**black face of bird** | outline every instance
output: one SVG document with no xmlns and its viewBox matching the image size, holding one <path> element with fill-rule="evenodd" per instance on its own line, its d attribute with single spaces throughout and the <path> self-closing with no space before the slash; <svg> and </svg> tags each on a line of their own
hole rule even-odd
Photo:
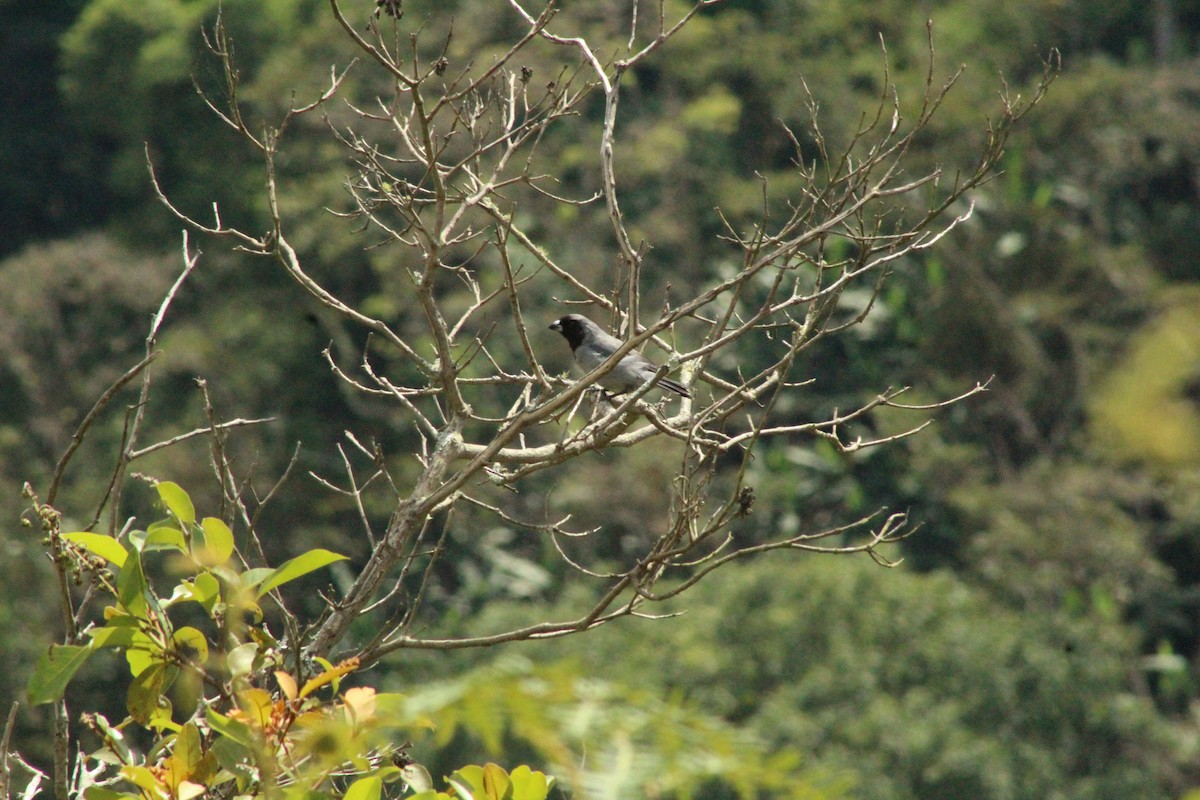
<svg viewBox="0 0 1200 800">
<path fill-rule="evenodd" d="M 565 337 L 573 351 L 584 341 L 586 331 L 584 323 L 578 315 L 565 315 L 549 325 L 549 329 L 559 332 Z"/>
</svg>

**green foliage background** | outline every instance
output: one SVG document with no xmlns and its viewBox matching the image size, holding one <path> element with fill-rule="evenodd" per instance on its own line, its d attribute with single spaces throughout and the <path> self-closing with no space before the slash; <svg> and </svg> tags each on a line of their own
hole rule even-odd
<svg viewBox="0 0 1200 800">
<path fill-rule="evenodd" d="M 729 258 L 715 206 L 737 223 L 759 213 L 763 175 L 777 204 L 794 188 L 791 145 L 776 121 L 804 130 L 808 86 L 830 142 L 845 141 L 883 87 L 880 35 L 903 100 L 919 91 L 927 68 L 925 19 L 932 19 L 939 79 L 965 62 L 966 71 L 911 163 L 967 169 L 1003 76 L 1011 92 L 1029 91 L 1047 47 L 1063 51 L 1064 72 L 1006 154 L 1003 173 L 974 195 L 975 216 L 938 247 L 898 268 L 874 317 L 811 352 L 803 368 L 814 380 L 781 410 L 798 418 L 861 402 L 888 385 L 911 384 L 932 400 L 994 375 L 990 392 L 950 411 L 923 435 L 851 458 L 807 440 L 773 443 L 753 466 L 758 501 L 742 535 L 822 525 L 884 506 L 909 509 L 923 524 L 894 571 L 846 559 L 780 555 L 723 571 L 696 589 L 679 619 L 629 622 L 556 643 L 520 645 L 520 656 L 703 709 L 830 779 L 826 791 L 864 798 L 1174 798 L 1200 786 L 1197 678 L 1200 661 L 1200 260 L 1200 3 L 1061 0 L 900 2 L 741 0 L 710 9 L 656 58 L 626 77 L 617 165 L 632 236 L 650 243 L 646 307 L 711 280 Z M 34 534 L 18 526 L 21 482 L 43 483 L 96 395 L 137 359 L 149 314 L 180 267 L 178 225 L 152 198 L 143 158 L 148 147 L 169 195 L 199 217 L 217 200 L 225 221 L 264 230 L 263 177 L 248 150 L 203 106 L 192 84 L 219 90 L 218 67 L 203 53 L 201 29 L 215 17 L 216 0 L 6 2 L 0 53 L 5 65 L 0 143 L 6 234 L 0 242 L 0 533 L 0 671 L 23 677 L 56 631 L 52 582 Z M 276 268 L 201 241 L 205 254 L 166 326 L 149 442 L 205 423 L 195 377 L 205 378 L 223 417 L 275 415 L 278 421 L 233 437 L 233 453 L 258 486 L 269 487 L 302 441 L 296 475 L 262 522 L 274 563 L 317 545 L 362 558 L 354 509 L 311 484 L 306 471 L 333 474 L 342 430 L 382 443 L 401 476 L 412 429 L 395 408 L 358 397 L 330 381 L 321 349 L 354 360 L 363 336 L 307 306 Z M 379 249 L 326 211 L 345 209 L 348 165 L 322 119 L 304 117 L 291 133 L 279 176 L 295 244 L 315 275 L 346 298 L 415 331 L 420 324 L 400 291 L 404 254 Z M 515 542 L 513 530 L 466 527 L 449 542 L 454 556 L 431 595 L 448 631 L 473 631 L 499 619 L 566 615 L 588 592 L 541 541 Z M 244 74 L 243 99 L 264 120 L 317 93 L 355 55 L 319 0 L 228 0 L 223 8 Z M 671 454 L 635 451 L 592 456 L 526 489 L 531 508 L 550 496 L 582 523 L 606 526 L 598 555 L 617 561 L 660 515 Z M 406 2 L 406 21 L 428 21 L 422 46 L 436 50 L 453 14 L 450 64 L 483 63 L 521 28 L 505 2 Z M 584 274 L 612 268 L 615 250 L 603 209 L 530 203 L 525 226 L 564 264 Z M 545 142 L 564 195 L 585 196 L 596 188 L 596 103 Z M 100 498 L 122 422 L 118 413 L 96 428 L 69 475 L 64 513 L 82 515 Z M 379 668 L 380 679 L 408 691 L 492 661 L 487 653 L 404 656 Z M 547 718 L 525 717 L 499 745 L 464 729 L 427 758 L 450 769 L 496 747 L 522 758 Z M 165 452 L 144 468 L 216 503 L 202 443 Z M 626 4 L 564 3 L 563 18 L 600 42 L 625 38 Z M 44 763 L 46 720 L 24 711 L 17 744 Z M 107 704 L 102 668 L 88 665 L 73 705 Z M 527 61 L 537 81 L 552 80 L 564 63 L 561 51 L 533 49 Z M 385 86 L 363 68 L 348 80 L 346 98 L 366 103 Z M 865 436 L 893 431 L 905 422 L 881 413 L 862 427 Z M 558 314 L 552 297 L 527 297 L 532 319 Z M 121 513 L 146 515 L 151 496 L 132 490 Z M 0 702 L 19 697 L 15 676 L 0 689 Z M 351 117 L 336 103 L 327 111 L 334 126 Z M 364 21 L 370 2 L 346 6 Z"/>
</svg>

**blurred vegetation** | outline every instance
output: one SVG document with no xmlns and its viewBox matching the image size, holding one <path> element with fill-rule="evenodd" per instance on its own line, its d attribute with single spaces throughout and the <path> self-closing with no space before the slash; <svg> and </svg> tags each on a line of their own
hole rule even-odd
<svg viewBox="0 0 1200 800">
<path fill-rule="evenodd" d="M 847 140 L 884 87 L 884 56 L 904 99 L 915 100 L 929 70 L 926 19 L 933 21 L 935 83 L 967 66 L 911 163 L 968 170 L 1003 78 L 1010 92 L 1028 91 L 1049 46 L 1062 50 L 1065 70 L 1005 155 L 1004 172 L 973 195 L 974 217 L 921 258 L 899 264 L 869 322 L 808 351 L 797 371 L 813 379 L 780 409 L 797 419 L 865 400 L 890 385 L 910 385 L 931 401 L 993 376 L 988 393 L 939 416 L 936 426 L 890 447 L 844 456 L 814 440 L 781 440 L 762 452 L 752 471 L 757 503 L 739 535 L 837 523 L 882 506 L 909 510 L 924 526 L 897 551 L 898 569 L 840 558 L 774 557 L 714 574 L 678 619 L 630 621 L 559 642 L 511 648 L 566 687 L 593 677 L 592 714 L 642 703 L 661 730 L 614 727 L 634 755 L 660 756 L 670 729 L 686 744 L 701 723 L 755 753 L 755 765 L 801 765 L 806 795 L 775 787 L 771 796 L 890 798 L 1175 798 L 1200 787 L 1200 246 L 1200 1 L 841 2 L 734 0 L 707 10 L 654 59 L 625 76 L 616 175 L 632 235 L 649 244 L 645 307 L 710 281 L 736 253 L 719 240 L 718 208 L 737 226 L 769 204 L 783 204 L 797 186 L 785 124 L 805 146 L 810 94 L 832 146 Z M 252 155 L 197 97 L 196 86 L 220 98 L 223 82 L 201 34 L 216 19 L 217 0 L 6 2 L 4 34 L 3 202 L 8 231 L 0 248 L 0 476 L 0 580 L 0 663 L 7 675 L 26 676 L 55 634 L 53 577 L 35 534 L 18 526 L 21 482 L 44 482 L 96 395 L 139 358 L 150 315 L 180 268 L 178 223 L 153 200 L 144 160 L 149 151 L 165 188 L 184 210 L 263 230 L 262 174 Z M 298 466 L 261 523 L 273 564 L 318 546 L 362 558 L 357 511 L 306 476 L 333 471 L 342 430 L 401 454 L 415 440 L 402 412 L 331 382 L 322 349 L 357 360 L 364 337 L 304 303 L 274 266 L 201 242 L 205 253 L 165 326 L 146 442 L 204 425 L 203 377 L 221 416 L 276 418 L 230 437 L 230 452 L 257 487 L 270 489 L 300 444 Z M 400 289 L 402 260 L 328 212 L 348 207 L 344 184 L 353 170 L 329 130 L 350 116 L 336 103 L 292 129 L 280 163 L 284 209 L 306 264 L 337 293 L 414 331 L 421 323 Z M 464 521 L 450 532 L 445 572 L 428 592 L 451 630 L 471 631 L 487 619 L 568 615 L 585 593 L 547 542 Z M 224 0 L 223 11 L 243 72 L 242 99 L 260 120 L 276 119 L 295 97 L 306 103 L 355 55 L 321 0 Z M 597 454 L 531 483 L 520 500 L 535 512 L 552 496 L 583 524 L 606 527 L 584 545 L 617 562 L 663 509 L 670 451 Z M 465 714 L 460 731 L 417 743 L 429 763 L 450 768 L 507 752 L 540 768 L 536 734 L 583 710 L 581 694 L 516 703 L 500 738 Z M 411 1 L 403 5 L 426 56 L 440 51 L 453 15 L 450 66 L 483 63 L 521 29 L 506 3 Z M 525 226 L 564 265 L 583 274 L 612 269 L 616 253 L 602 206 L 548 206 L 528 199 Z M 373 681 L 414 696 L 480 680 L 495 653 L 407 654 L 378 666 Z M 587 198 L 598 186 L 594 105 L 548 134 L 541 153 L 557 166 L 557 194 Z M 120 413 L 100 420 L 68 473 L 62 510 L 77 528 L 103 492 L 123 422 Z M 200 439 L 157 455 L 147 470 L 184 483 L 206 506 L 217 507 L 206 446 Z M 614 44 L 627 39 L 627 4 L 563 3 L 562 24 Z M 23 709 L 14 741 L 38 764 L 48 761 L 47 719 Z M 362 64 L 351 71 L 344 97 L 360 105 L 387 88 Z M 561 50 L 529 50 L 533 81 L 550 82 L 565 67 Z M 81 672 L 71 700 L 103 703 L 111 676 Z M 879 413 L 858 425 L 866 438 L 896 430 L 907 421 Z M 704 790 L 679 781 L 663 791 L 724 798 L 736 779 Z M 530 293 L 531 319 L 556 317 L 556 299 Z M 149 492 L 130 491 L 120 515 L 146 514 Z M 0 709 L 21 695 L 15 679 L 0 691 Z M 362 23 L 374 6 L 362 1 L 346 7 Z"/>
</svg>

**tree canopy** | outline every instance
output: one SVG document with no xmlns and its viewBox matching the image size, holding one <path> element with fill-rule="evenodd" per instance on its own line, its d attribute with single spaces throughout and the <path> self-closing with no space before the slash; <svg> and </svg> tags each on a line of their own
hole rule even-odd
<svg viewBox="0 0 1200 800">
<path fill-rule="evenodd" d="M 179 485 L 249 553 L 247 587 L 314 551 L 347 556 L 279 582 L 279 605 L 322 626 L 287 644 L 323 658 L 352 653 L 373 664 L 355 680 L 408 697 L 389 706 L 435 778 L 488 759 L 558 774 L 578 797 L 635 796 L 1180 798 L 1200 789 L 1196 727 L 1200 418 L 1197 406 L 1198 54 L 1200 7 L 1196 2 L 776 2 L 564 4 L 543 25 L 537 3 L 156 0 L 148 4 L 93 1 L 7 8 L 4 144 L 9 229 L 0 254 L 0 472 L 5 481 L 1 621 L 6 698 L 23 704 L 12 724 L 12 746 L 43 772 L 54 762 L 51 706 L 27 707 L 24 682 L 63 634 L 61 567 L 46 559 L 29 499 L 52 506 L 56 532 L 110 532 L 132 553 L 128 532 L 167 516 L 196 556 L 189 527 L 156 487 Z M 636 426 L 588 413 L 567 346 L 544 326 L 580 303 L 595 318 L 689 381 L 720 415 L 742 381 L 755 396 L 707 429 L 644 392 Z M 463 410 L 450 476 L 523 413 L 577 390 L 582 413 L 515 434 L 502 457 L 421 512 L 420 537 L 341 618 L 320 614 L 352 594 L 404 507 L 400 488 L 420 484 L 447 438 L 441 423 Z M 125 717 L 129 670 L 92 658 L 65 689 L 69 708 Z M 548 619 L 588 628 L 591 607 L 626 617 L 566 639 L 446 653 L 429 643 L 477 641 Z M 442 196 L 418 158 L 421 115 L 405 113 L 411 75 L 451 97 L 436 125 Z M 721 336 L 714 305 L 671 315 L 726 281 L 738 294 L 731 320 L 774 308 L 736 347 L 700 352 Z M 719 548 L 674 551 L 700 530 L 698 503 L 727 504 L 720 545 L 748 556 L 709 575 L 692 561 Z M 903 142 L 893 185 L 910 187 L 817 237 L 822 224 L 873 191 L 881 142 Z M 604 444 L 658 425 L 650 446 L 583 449 L 536 471 L 516 448 L 552 447 L 586 430 Z M 814 277 L 806 303 L 773 300 L 772 271 L 753 271 L 777 232 L 790 248 L 771 268 Z M 183 580 L 153 555 L 146 591 L 165 599 Z M 396 246 L 455 220 L 463 235 L 433 248 Z M 141 396 L 131 370 L 151 351 L 154 391 Z M 614 607 L 603 590 L 639 568 L 641 576 Z M 847 555 L 792 553 L 811 534 Z M 399 73 L 353 38 L 401 53 Z M 113 468 L 133 425 L 143 452 Z M 108 568 L 76 552 L 84 585 Z M 172 301 L 150 348 L 145 336 L 168 291 Z M 264 599 L 262 630 L 280 630 L 281 611 Z M 352 308 L 357 317 L 321 301 L 304 278 Z M 574 47 L 550 37 L 582 37 L 601 69 Z M 440 340 L 434 317 L 468 322 Z M 420 582 L 376 604 L 400 575 Z M 666 26 L 694 14 L 657 45 L 660 7 Z M 829 289 L 830 265 L 857 276 Z M 296 661 L 291 679 L 326 673 Z M 421 738 L 421 708 L 440 731 Z M 355 708 L 341 687 L 329 707 Z M 712 768 L 688 768 L 692 750 Z"/>
</svg>

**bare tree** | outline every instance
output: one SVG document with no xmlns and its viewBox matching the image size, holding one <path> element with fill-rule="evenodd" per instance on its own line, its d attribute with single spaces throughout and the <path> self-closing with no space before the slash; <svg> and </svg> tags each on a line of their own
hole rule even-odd
<svg viewBox="0 0 1200 800">
<path fill-rule="evenodd" d="M 372 552 L 343 596 L 330 599 L 326 613 L 304 635 L 306 655 L 326 655 L 342 644 L 353 619 L 377 609 L 401 609 L 380 622 L 372 639 L 348 648 L 367 663 L 402 648 L 456 648 L 571 634 L 629 615 L 644 614 L 655 602 L 685 591 L 714 569 L 744 556 L 775 549 L 867 554 L 886 562 L 878 548 L 908 532 L 906 515 L 882 510 L 837 526 L 745 543 L 731 537 L 731 526 L 750 511 L 755 496 L 745 474 L 755 448 L 773 437 L 818 437 L 847 452 L 888 444 L 922 430 L 930 413 L 982 390 L 982 385 L 933 405 L 902 404 L 903 388 L 883 388 L 869 403 L 800 423 L 778 415 L 779 400 L 801 383 L 792 368 L 804 350 L 865 320 L 890 271 L 940 239 L 972 213 L 967 193 L 992 174 L 1013 125 L 1041 99 L 1057 68 L 1052 57 L 1029 99 L 1002 94 L 999 117 L 987 124 L 976 163 L 963 171 L 907 174 L 905 159 L 958 77 L 938 81 L 931 39 L 924 91 L 906 120 L 881 47 L 885 89 L 848 142 L 828 143 L 817 123 L 818 102 L 810 95 L 811 126 L 791 135 L 803 190 L 786 201 L 786 214 L 772 215 L 765 199 L 761 218 L 750 226 L 724 218 L 724 239 L 737 256 L 737 267 L 649 314 L 641 290 L 649 251 L 628 232 L 619 185 L 621 76 L 652 57 L 713 0 L 700 0 L 679 19 L 668 19 L 660 2 L 647 23 L 633 2 L 628 38 L 616 57 L 562 25 L 554 6 L 508 0 L 508 10 L 524 31 L 491 63 L 451 70 L 445 55 L 426 59 L 396 0 L 380 0 L 373 22 L 348 17 L 338 0 L 330 0 L 331 13 L 393 90 L 330 126 L 352 162 L 350 220 L 369 234 L 371 245 L 393 248 L 410 290 L 422 341 L 341 298 L 315 278 L 298 253 L 280 199 L 277 160 L 293 119 L 328 108 L 343 87 L 344 72 L 333 74 L 327 92 L 260 132 L 247 124 L 238 94 L 238 71 L 220 24 L 209 42 L 226 67 L 227 97 L 208 103 L 263 156 L 272 226 L 265 236 L 187 216 L 159 189 L 159 198 L 193 230 L 230 240 L 238 249 L 275 260 L 312 299 L 375 338 L 358 365 L 348 366 L 326 351 L 334 375 L 358 393 L 391 399 L 420 431 L 420 474 L 403 486 L 385 471 L 381 454 L 348 434 L 342 477 L 322 476 L 323 485 L 355 502 Z M 558 550 L 579 574 L 604 585 L 598 601 L 569 620 L 542 620 L 472 638 L 425 638 L 413 632 L 442 547 L 433 530 L 447 531 L 458 509 L 471 508 L 560 545 L 564 537 L 587 535 L 559 521 L 520 518 L 491 487 L 521 488 L 523 479 L 593 451 L 641 446 L 657 441 L 677 441 L 681 453 L 673 485 L 670 519 L 635 560 L 616 571 L 599 571 Z M 537 352 L 544 321 L 525 317 L 533 290 L 601 312 L 624 339 L 614 356 L 575 382 L 547 373 Z M 587 280 L 555 258 L 563 243 L 540 241 L 521 223 L 523 203 L 585 204 L 603 200 L 617 259 L 610 276 Z M 539 165 L 539 143 L 598 96 L 604 101 L 596 157 L 600 179 L 593 198 L 561 198 Z M 692 390 L 677 406 L 652 401 L 653 380 L 625 395 L 585 400 L 625 354 L 645 346 Z M 881 406 L 911 410 L 917 418 L 909 430 L 871 440 L 847 436 L 847 426 Z M 516 367 L 494 354 L 481 312 L 506 307 L 525 362 Z M 517 56 L 548 47 L 574 63 L 549 82 L 535 82 Z M 718 355 L 753 352 L 764 366 L 730 375 L 713 366 Z M 366 491 L 388 491 L 394 509 L 380 531 L 363 501 Z M 452 312 L 439 288 L 448 278 L 462 283 L 475 301 Z M 219 462 L 223 486 L 252 528 L 253 517 L 226 462 Z M 400 358 L 410 379 L 393 379 L 377 368 L 372 352 Z M 865 288 L 871 300 L 848 313 L 840 303 L 848 290 Z M 666 591 L 655 586 L 667 574 L 677 578 Z"/>
</svg>

